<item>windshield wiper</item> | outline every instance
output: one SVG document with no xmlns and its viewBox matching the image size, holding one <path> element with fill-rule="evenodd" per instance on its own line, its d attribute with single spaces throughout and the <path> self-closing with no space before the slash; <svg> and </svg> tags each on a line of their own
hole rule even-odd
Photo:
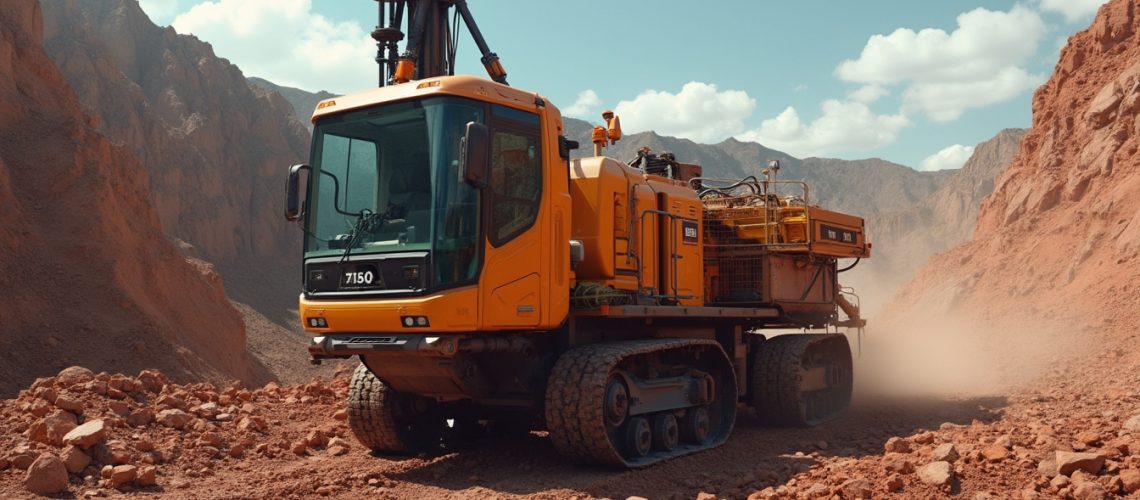
<svg viewBox="0 0 1140 500">
<path fill-rule="evenodd" d="M 386 221 L 391 220 L 394 211 L 392 206 L 382 213 L 376 213 L 364 208 L 358 215 L 356 223 L 351 231 L 340 261 L 341 265 L 346 262 L 351 252 L 352 248 L 359 244 L 362 236 L 366 233 L 372 233 L 381 228 Z"/>
</svg>

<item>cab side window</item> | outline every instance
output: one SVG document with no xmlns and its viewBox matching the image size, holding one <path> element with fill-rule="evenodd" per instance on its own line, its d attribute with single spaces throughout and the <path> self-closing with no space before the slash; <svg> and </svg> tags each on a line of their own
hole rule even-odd
<svg viewBox="0 0 1140 500">
<path fill-rule="evenodd" d="M 492 113 L 494 119 L 492 136 L 490 194 L 491 209 L 490 238 L 492 245 L 499 246 L 511 240 L 534 225 L 542 194 L 542 163 L 538 116 L 536 115 L 494 105 Z"/>
</svg>

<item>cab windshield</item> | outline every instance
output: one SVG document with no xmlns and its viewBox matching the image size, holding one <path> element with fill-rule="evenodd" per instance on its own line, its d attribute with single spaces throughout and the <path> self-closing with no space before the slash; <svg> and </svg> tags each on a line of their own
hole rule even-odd
<svg viewBox="0 0 1140 500">
<path fill-rule="evenodd" d="M 479 191 L 459 179 L 460 145 L 468 122 L 484 122 L 484 107 L 477 102 L 459 98 L 441 97 L 380 106 L 320 120 L 315 126 L 305 249 L 306 257 L 343 256 L 347 252 L 354 256 L 376 253 L 431 252 L 436 285 L 443 285 L 474 280 L 478 271 L 479 211 Z"/>
</svg>

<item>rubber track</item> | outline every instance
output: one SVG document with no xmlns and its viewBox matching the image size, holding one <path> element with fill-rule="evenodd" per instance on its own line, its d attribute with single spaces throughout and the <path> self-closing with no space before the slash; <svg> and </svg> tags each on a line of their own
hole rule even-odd
<svg viewBox="0 0 1140 500">
<path fill-rule="evenodd" d="M 623 458 L 610 442 L 604 422 L 604 397 L 606 383 L 614 369 L 626 358 L 651 352 L 691 347 L 713 347 L 728 362 L 722 348 L 715 341 L 699 339 L 656 339 L 650 340 L 602 343 L 578 347 L 565 352 L 557 361 L 550 375 L 545 402 L 545 416 L 550 437 L 555 447 L 562 455 L 584 463 L 627 468 L 642 467 L 667 459 L 720 446 L 731 432 L 731 425 L 723 438 L 703 447 L 690 447 L 666 454 L 655 460 L 650 456 L 632 463 Z M 725 371 L 731 375 L 733 371 L 729 368 Z"/>
<path fill-rule="evenodd" d="M 763 425 L 786 427 L 804 427 L 812 425 L 807 420 L 802 407 L 799 388 L 799 371 L 805 351 L 813 343 L 838 336 L 832 335 L 804 334 L 774 336 L 759 344 L 753 363 L 751 402 Z"/>
<path fill-rule="evenodd" d="M 411 451 L 408 445 L 400 438 L 395 421 L 390 389 L 362 364 L 357 367 L 352 376 L 349 391 L 347 410 L 347 420 L 352 431 L 360 442 L 375 452 L 390 453 L 407 453 Z"/>
</svg>

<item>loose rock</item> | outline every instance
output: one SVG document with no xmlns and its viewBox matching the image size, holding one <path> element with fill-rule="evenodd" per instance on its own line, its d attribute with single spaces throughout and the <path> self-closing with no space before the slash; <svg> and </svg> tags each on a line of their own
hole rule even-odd
<svg viewBox="0 0 1140 500">
<path fill-rule="evenodd" d="M 985 459 L 990 462 L 999 462 L 1008 458 L 1010 453 L 1009 450 L 1002 446 L 997 444 L 993 444 L 984 448 L 981 452 Z"/>
<path fill-rule="evenodd" d="M 32 493 L 39 495 L 48 495 L 66 491 L 69 483 L 68 472 L 63 462 L 53 454 L 44 454 L 34 461 L 28 469 L 24 481 L 25 488 Z"/>
<path fill-rule="evenodd" d="M 1127 431 L 1140 432 L 1140 413 L 1137 413 L 1124 422 L 1123 429 Z"/>
<path fill-rule="evenodd" d="M 939 446 L 932 451 L 932 459 L 935 461 L 955 462 L 960 457 L 956 447 L 953 443 L 946 443 Z"/>
<path fill-rule="evenodd" d="M 1123 489 L 1126 494 L 1131 494 L 1140 491 L 1140 469 L 1125 469 L 1120 472 L 1119 477 L 1121 480 Z"/>
<path fill-rule="evenodd" d="M 63 449 L 60 457 L 68 472 L 74 474 L 78 474 L 84 470 L 91 462 L 91 458 L 78 447 L 71 445 Z"/>
<path fill-rule="evenodd" d="M 63 438 L 64 444 L 73 445 L 84 448 L 88 448 L 95 444 L 102 442 L 106 436 L 106 428 L 104 420 L 100 419 L 87 422 L 75 428 L 66 434 Z"/>
<path fill-rule="evenodd" d="M 88 382 L 93 380 L 95 376 L 93 372 L 86 368 L 78 366 L 73 366 L 60 371 L 55 378 L 56 382 L 59 386 L 66 387 Z"/>
<path fill-rule="evenodd" d="M 849 480 L 843 483 L 839 488 L 842 498 L 847 499 L 867 499 L 872 498 L 873 488 L 870 482 L 865 479 L 859 478 Z"/>
<path fill-rule="evenodd" d="M 168 409 L 159 412 L 156 417 L 157 422 L 165 426 L 177 429 L 183 429 L 193 418 L 190 414 L 178 409 Z"/>
<path fill-rule="evenodd" d="M 925 483 L 931 485 L 941 487 L 950 485 L 955 477 L 953 468 L 949 462 L 941 461 L 937 461 L 926 465 L 918 469 L 917 473 L 920 480 Z"/>
<path fill-rule="evenodd" d="M 891 437 L 884 445 L 885 452 L 898 453 L 909 453 L 911 450 L 909 443 L 904 439 L 897 437 Z"/>
<path fill-rule="evenodd" d="M 1058 473 L 1066 475 L 1070 475 L 1075 471 L 1081 470 L 1093 474 L 1097 474 L 1104 465 L 1106 456 L 1094 453 L 1084 453 L 1057 451 L 1055 457 Z"/>
<path fill-rule="evenodd" d="M 138 468 L 133 465 L 117 465 L 111 470 L 110 479 L 111 486 L 114 488 L 118 488 L 130 482 L 135 480 L 138 474 Z"/>
</svg>

